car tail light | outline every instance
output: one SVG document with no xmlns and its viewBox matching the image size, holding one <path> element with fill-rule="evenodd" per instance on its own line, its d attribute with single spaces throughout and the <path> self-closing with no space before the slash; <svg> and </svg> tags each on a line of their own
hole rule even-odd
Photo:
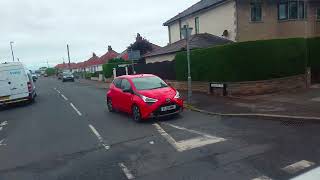
<svg viewBox="0 0 320 180">
<path fill-rule="evenodd" d="M 27 82 L 28 90 L 30 94 L 32 91 L 32 86 L 31 82 Z"/>
</svg>

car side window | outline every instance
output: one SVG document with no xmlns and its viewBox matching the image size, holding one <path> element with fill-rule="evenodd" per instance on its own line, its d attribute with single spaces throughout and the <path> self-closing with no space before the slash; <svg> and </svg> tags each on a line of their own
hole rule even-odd
<svg viewBox="0 0 320 180">
<path fill-rule="evenodd" d="M 121 88 L 121 85 L 122 79 L 115 79 L 113 82 L 113 83 L 117 88 Z"/>
<path fill-rule="evenodd" d="M 131 85 L 127 79 L 123 79 L 121 83 L 121 89 L 123 90 L 127 89 L 131 89 Z"/>
</svg>

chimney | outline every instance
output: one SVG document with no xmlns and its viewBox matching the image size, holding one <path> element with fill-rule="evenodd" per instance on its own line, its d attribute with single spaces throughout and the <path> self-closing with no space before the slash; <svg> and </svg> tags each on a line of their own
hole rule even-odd
<svg viewBox="0 0 320 180">
<path fill-rule="evenodd" d="M 141 33 L 137 33 L 136 41 L 142 41 L 143 39 L 140 34 Z"/>
<path fill-rule="evenodd" d="M 96 55 L 97 54 L 93 53 L 93 57 L 96 57 Z"/>
<path fill-rule="evenodd" d="M 108 48 L 108 52 L 112 51 L 112 48 L 109 44 Z"/>
</svg>

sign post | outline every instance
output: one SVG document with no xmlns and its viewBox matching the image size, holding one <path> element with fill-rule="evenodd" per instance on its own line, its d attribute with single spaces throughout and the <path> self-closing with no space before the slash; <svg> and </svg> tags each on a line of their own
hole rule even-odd
<svg viewBox="0 0 320 180">
<path fill-rule="evenodd" d="M 188 71 L 188 101 L 189 105 L 191 103 L 192 93 L 192 80 L 191 75 L 190 58 L 190 47 L 189 43 L 190 37 L 192 33 L 193 28 L 190 28 L 189 25 L 184 25 L 182 29 L 181 30 L 183 36 L 186 40 L 187 51 L 187 55 Z"/>
<path fill-rule="evenodd" d="M 132 63 L 133 74 L 136 74 L 134 67 L 134 61 L 136 61 L 140 59 L 141 58 L 140 51 L 138 50 L 129 50 L 128 53 L 128 57 L 130 61 L 131 59 Z"/>
</svg>

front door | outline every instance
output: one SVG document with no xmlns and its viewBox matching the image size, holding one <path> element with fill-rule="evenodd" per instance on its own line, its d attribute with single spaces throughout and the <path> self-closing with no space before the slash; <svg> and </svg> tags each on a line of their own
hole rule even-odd
<svg viewBox="0 0 320 180">
<path fill-rule="evenodd" d="M 122 96 L 118 99 L 120 100 L 120 105 L 122 110 L 129 113 L 131 111 L 132 101 L 132 97 L 133 95 L 131 93 L 127 92 L 122 92 L 120 96 Z M 121 83 L 121 87 L 122 91 L 125 90 L 132 89 L 130 82 L 126 79 L 123 79 Z"/>
</svg>

